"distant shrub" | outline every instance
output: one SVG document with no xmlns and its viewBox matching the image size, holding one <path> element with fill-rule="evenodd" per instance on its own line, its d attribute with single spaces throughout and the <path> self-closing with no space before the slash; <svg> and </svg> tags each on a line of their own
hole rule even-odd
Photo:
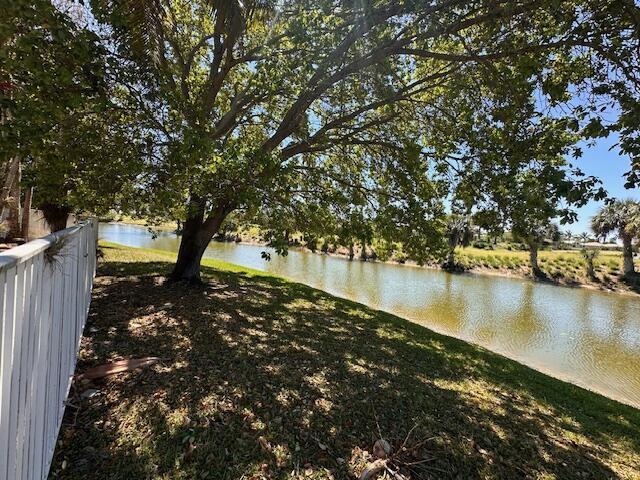
<svg viewBox="0 0 640 480">
<path fill-rule="evenodd" d="M 477 262 L 471 260 L 469 257 L 465 256 L 460 256 L 458 259 L 458 263 L 466 270 L 476 267 L 478 265 Z"/>
<path fill-rule="evenodd" d="M 392 256 L 391 259 L 396 262 L 402 264 L 406 263 L 407 260 L 409 260 L 409 257 L 405 252 L 396 250 L 397 251 L 394 251 Z"/>
<path fill-rule="evenodd" d="M 297 237 L 293 237 L 288 241 L 289 246 L 300 246 L 301 244 L 301 242 L 299 238 Z"/>
<path fill-rule="evenodd" d="M 506 245 L 506 249 L 512 251 L 527 251 L 528 247 L 525 245 L 521 243 L 511 242 Z"/>
<path fill-rule="evenodd" d="M 306 241 L 306 248 L 308 248 L 311 252 L 315 252 L 317 249 L 317 239 L 313 237 L 312 237 L 305 239 Z"/>
<path fill-rule="evenodd" d="M 551 274 L 552 278 L 554 278 L 556 281 L 564 276 L 562 271 L 558 270 L 554 270 Z"/>
<path fill-rule="evenodd" d="M 375 254 L 377 259 L 384 262 L 392 258 L 395 250 L 402 250 L 400 246 L 389 241 L 375 238 L 374 239 L 371 246 L 372 253 Z"/>
<path fill-rule="evenodd" d="M 391 257 L 392 259 L 392 252 L 387 249 L 381 249 L 379 250 L 375 248 L 371 250 L 373 254 L 375 254 L 377 259 L 383 262 L 388 261 Z"/>
</svg>

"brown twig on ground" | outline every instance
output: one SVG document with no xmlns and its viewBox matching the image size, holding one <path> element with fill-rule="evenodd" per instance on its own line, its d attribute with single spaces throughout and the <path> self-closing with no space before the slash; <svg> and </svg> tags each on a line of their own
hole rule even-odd
<svg viewBox="0 0 640 480">
<path fill-rule="evenodd" d="M 409 431 L 402 442 L 394 449 L 388 441 L 383 438 L 381 430 L 376 417 L 376 422 L 379 438 L 374 444 L 371 456 L 367 451 L 357 450 L 355 456 L 359 456 L 361 472 L 358 480 L 371 480 L 375 478 L 390 478 L 394 480 L 408 480 L 414 477 L 420 478 L 419 470 L 431 469 L 424 464 L 436 459 L 427 457 L 419 454 L 419 450 L 429 441 L 437 437 L 431 437 L 418 441 L 409 447 L 408 443 L 418 424 L 414 425 Z"/>
</svg>

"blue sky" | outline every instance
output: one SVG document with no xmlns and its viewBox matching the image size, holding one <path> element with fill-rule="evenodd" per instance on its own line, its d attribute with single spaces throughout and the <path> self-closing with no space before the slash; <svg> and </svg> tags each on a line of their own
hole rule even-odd
<svg viewBox="0 0 640 480">
<path fill-rule="evenodd" d="M 583 145 L 584 152 L 582 157 L 572 162 L 575 166 L 580 168 L 586 174 L 595 176 L 601 179 L 610 197 L 621 198 L 632 198 L 640 201 L 640 189 L 625 189 L 623 174 L 630 170 L 630 158 L 619 154 L 617 146 L 610 150 L 617 140 L 616 134 L 604 139 L 600 139 L 591 147 Z M 604 202 L 591 202 L 578 210 L 578 220 L 575 224 L 561 226 L 561 231 L 570 230 L 575 233 L 590 232 L 589 223 L 591 218 Z"/>
</svg>

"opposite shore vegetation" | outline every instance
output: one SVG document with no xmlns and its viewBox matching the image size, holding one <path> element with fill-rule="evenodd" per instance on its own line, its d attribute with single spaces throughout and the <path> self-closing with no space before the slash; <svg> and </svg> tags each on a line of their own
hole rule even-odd
<svg viewBox="0 0 640 480">
<path fill-rule="evenodd" d="M 594 242 L 589 242 L 589 250 L 598 252 L 593 261 L 594 275 L 590 276 L 588 270 L 588 262 L 580 248 L 581 242 L 578 237 L 569 245 L 565 242 L 559 242 L 556 246 L 549 244 L 546 249 L 540 251 L 539 261 L 543 276 L 534 276 L 530 265 L 529 256 L 525 246 L 517 242 L 502 242 L 494 244 L 484 241 L 473 242 L 474 246 L 463 247 L 457 246 L 455 252 L 455 267 L 451 269 L 439 262 L 427 262 L 424 267 L 454 271 L 533 279 L 563 286 L 591 288 L 619 293 L 634 294 L 640 293 L 640 283 L 634 278 L 625 278 L 622 271 L 622 254 L 614 244 L 610 244 L 604 249 L 599 249 Z M 300 236 L 292 236 L 290 247 L 313 253 L 332 255 L 347 258 L 353 253 L 353 261 L 374 261 L 417 266 L 417 263 L 409 259 L 402 251 L 401 245 L 395 245 L 391 248 L 377 248 L 377 244 L 367 246 L 364 259 L 361 246 L 355 246 L 353 252 L 345 247 L 323 238 L 313 239 L 313 244 L 309 244 Z M 214 241 L 222 241 L 267 246 L 262 230 L 256 226 L 243 226 L 214 237 Z M 102 219 L 116 223 L 144 226 L 156 231 L 169 232 L 176 232 L 176 222 L 166 222 L 155 225 L 148 225 L 146 221 L 127 217 L 108 218 Z M 640 271 L 640 260 L 635 258 L 636 269 Z"/>
</svg>

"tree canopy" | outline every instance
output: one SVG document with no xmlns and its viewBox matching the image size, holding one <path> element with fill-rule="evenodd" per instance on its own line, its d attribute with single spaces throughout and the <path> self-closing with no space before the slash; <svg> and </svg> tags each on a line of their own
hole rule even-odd
<svg viewBox="0 0 640 480">
<path fill-rule="evenodd" d="M 597 98 L 622 100 L 635 84 L 637 72 L 630 68 L 635 42 L 637 8 L 630 2 L 481 1 L 391 2 L 290 1 L 212 4 L 208 2 L 178 1 L 149 2 L 145 11 L 127 9 L 128 2 L 94 1 L 97 18 L 113 27 L 115 52 L 130 67 L 119 79 L 130 103 L 143 113 L 144 127 L 155 134 L 151 170 L 144 183 L 146 215 L 174 215 L 178 204 L 187 222 L 175 277 L 192 277 L 205 245 L 230 211 L 255 209 L 270 213 L 274 235 L 288 231 L 277 224 L 302 215 L 285 215 L 287 211 L 315 212 L 320 217 L 335 218 L 339 211 L 347 218 L 353 208 L 376 220 L 379 232 L 392 234 L 428 255 L 432 242 L 419 242 L 414 239 L 441 236 L 445 226 L 442 201 L 448 190 L 442 159 L 454 153 L 467 153 L 460 129 L 473 129 L 478 120 L 473 104 L 465 101 L 471 92 L 505 94 L 527 105 L 536 94 L 553 106 L 564 104 L 578 91 L 588 91 L 594 99 L 567 115 L 578 124 L 589 125 L 595 135 L 592 118 L 597 116 Z M 612 90 L 595 89 L 605 66 Z M 500 102 L 496 102 L 491 121 L 500 124 Z M 619 58 L 621 50 L 632 57 Z"/>
<path fill-rule="evenodd" d="M 118 107 L 117 93 L 107 74 L 106 51 L 98 34 L 86 26 L 79 25 L 66 13 L 58 9 L 48 0 L 27 1 L 17 0 L 7 4 L 9 23 L 3 22 L 0 31 L 0 65 L 2 110 L 5 118 L 0 127 L 0 157 L 5 161 L 16 159 L 21 163 L 23 187 L 35 187 L 34 201 L 54 230 L 64 227 L 70 211 L 86 210 L 97 212 L 114 207 L 118 197 L 139 172 L 143 135 L 131 121 L 132 113 Z"/>
<path fill-rule="evenodd" d="M 46 10 L 55 22 L 34 16 L 36 9 L 19 0 L 13 7 L 27 27 L 2 27 L 9 61 L 3 69 L 18 79 L 25 64 L 44 78 L 23 82 L 22 92 L 40 90 L 13 103 L 17 118 L 30 118 L 43 130 L 39 141 L 30 143 L 31 182 L 46 185 L 45 178 L 56 178 L 55 188 L 42 187 L 40 191 L 87 199 L 91 184 L 114 186 L 113 190 L 93 198 L 130 199 L 136 213 L 147 217 L 184 219 L 184 233 L 173 279 L 197 280 L 200 259 L 208 242 L 232 211 L 262 219 L 272 244 L 284 253 L 290 231 L 329 232 L 349 244 L 377 237 L 386 242 L 397 241 L 418 261 L 446 253 L 446 198 L 457 200 L 495 231 L 517 218 L 574 218 L 571 207 L 602 194 L 595 179 L 583 175 L 565 160 L 567 154 L 581 155 L 574 142 L 618 131 L 623 151 L 637 156 L 638 8 L 629 0 L 418 1 L 264 0 L 213 2 L 206 0 L 92 0 L 95 27 L 79 28 L 52 7 Z M 20 108 L 41 112 L 28 102 L 58 88 L 60 98 L 46 119 L 20 114 Z M 98 174 L 98 143 L 115 158 L 112 181 Z M 36 69 L 39 63 L 58 68 L 60 82 Z M 617 110 L 616 119 L 603 121 L 602 109 Z M 29 50 L 36 42 L 54 42 L 46 48 Z M 27 62 L 14 54 L 23 43 Z M 16 119 L 11 134 L 23 131 Z M 628 174 L 629 184 L 635 183 L 635 169 Z M 525 187 L 531 198 L 517 195 Z M 548 203 L 536 205 L 541 195 Z"/>
</svg>

